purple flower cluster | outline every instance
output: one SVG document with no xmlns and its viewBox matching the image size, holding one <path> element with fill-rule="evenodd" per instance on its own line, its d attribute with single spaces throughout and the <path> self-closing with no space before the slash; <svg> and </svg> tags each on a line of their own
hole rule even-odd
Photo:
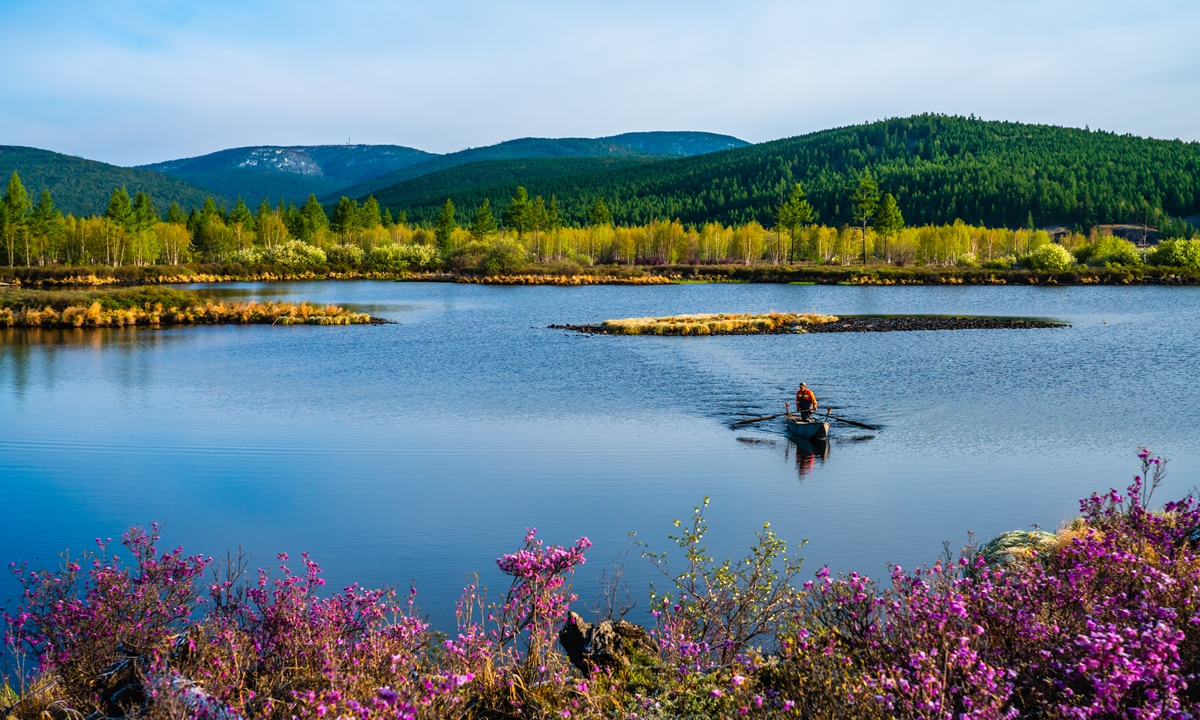
<svg viewBox="0 0 1200 720">
<path fill-rule="evenodd" d="M 496 560 L 512 583 L 498 600 L 490 603 L 476 578 L 468 582 L 458 606 L 458 631 L 449 639 L 432 631 L 416 609 L 414 589 L 406 593 L 350 587 L 324 594 L 320 567 L 305 555 L 298 573 L 281 554 L 278 570 L 243 580 L 245 564 L 157 550 L 158 529 L 130 531 L 121 542 L 133 558 L 127 565 L 101 541 L 99 551 L 46 572 L 11 566 L 25 590 L 22 606 L 6 618 L 6 642 L 18 657 L 32 656 L 38 667 L 24 669 L 52 705 L 88 715 L 108 711 L 98 678 L 119 658 L 137 655 L 144 664 L 151 707 L 170 717 L 406 719 L 453 717 L 811 717 L 952 719 L 1059 718 L 1193 718 L 1200 714 L 1200 508 L 1192 495 L 1151 511 L 1150 499 L 1164 476 L 1165 462 L 1142 449 L 1142 471 L 1124 493 L 1114 491 L 1082 500 L 1080 517 L 1055 534 L 1023 534 L 1030 544 L 992 553 L 973 546 L 911 571 L 894 566 L 885 584 L 859 574 L 835 575 L 821 567 L 809 582 L 794 582 L 801 564 L 766 527 L 744 560 L 713 562 L 700 543 L 706 530 L 701 507 L 675 539 L 684 556 L 676 571 L 663 554 L 644 553 L 671 582 L 671 593 L 652 595 L 653 634 L 662 653 L 627 645 L 625 660 L 581 680 L 554 643 L 575 599 L 570 581 L 591 543 L 584 537 L 571 546 L 544 545 L 530 529 L 521 548 Z M 22 720 L 44 716 L 31 693 L 12 717 Z"/>
</svg>

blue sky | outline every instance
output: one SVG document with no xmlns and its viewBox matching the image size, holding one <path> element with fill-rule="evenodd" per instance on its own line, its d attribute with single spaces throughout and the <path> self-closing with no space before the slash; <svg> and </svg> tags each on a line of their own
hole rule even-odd
<svg viewBox="0 0 1200 720">
<path fill-rule="evenodd" d="M 6 65 L 0 75 L 0 144 L 31 145 L 120 164 L 144 163 L 256 144 L 395 143 L 441 153 L 526 136 L 597 136 L 644 130 L 706 130 L 761 141 L 870 120 L 929 111 L 1104 129 L 1165 138 L 1200 139 L 1200 4 L 1194 0 L 1121 2 L 933 0 L 746 1 L 480 2 L 449 0 L 430 2 L 199 2 L 184 0 L 36 3 L 0 0 L 0 45 Z"/>
</svg>

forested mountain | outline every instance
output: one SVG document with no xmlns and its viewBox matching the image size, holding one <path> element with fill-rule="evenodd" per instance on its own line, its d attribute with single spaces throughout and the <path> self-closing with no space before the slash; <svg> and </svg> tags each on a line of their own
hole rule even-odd
<svg viewBox="0 0 1200 720">
<path fill-rule="evenodd" d="M 424 161 L 343 189 L 326 197 L 326 201 L 335 201 L 341 196 L 364 197 L 380 189 L 424 175 L 449 168 L 483 161 L 542 158 L 668 156 L 686 156 L 746 145 L 744 141 L 728 136 L 697 132 L 648 132 L 632 133 L 605 138 L 524 138 L 433 157 Z"/>
<path fill-rule="evenodd" d="M 57 208 L 63 212 L 80 216 L 104 213 L 114 189 L 124 186 L 131 195 L 141 191 L 149 194 L 160 211 L 165 212 L 172 202 L 178 202 L 182 207 L 201 206 L 209 192 L 186 181 L 147 169 L 126 168 L 40 149 L 17 146 L 0 146 L 0 175 L 5 183 L 14 171 L 18 173 L 33 200 L 37 199 L 43 190 L 50 190 Z"/>
<path fill-rule="evenodd" d="M 294 202 L 303 202 L 310 193 L 322 196 L 340 189 L 437 156 L 420 150 L 396 145 L 324 145 L 320 146 L 263 146 L 229 149 L 197 157 L 155 163 L 144 167 L 186 180 L 231 200 L 240 196 L 248 203 L 257 203 L 265 197 L 275 201 L 281 197 Z"/>
<path fill-rule="evenodd" d="M 376 200 L 384 207 L 399 208 L 440 205 L 449 195 L 473 192 L 482 195 L 511 193 L 512 188 L 536 180 L 575 175 L 586 175 L 618 169 L 640 167 L 652 162 L 662 162 L 661 158 L 646 156 L 618 156 L 614 157 L 564 157 L 481 161 L 437 171 L 398 183 L 375 193 Z"/>
<path fill-rule="evenodd" d="M 686 223 L 759 221 L 771 225 L 773 210 L 794 182 L 802 182 L 821 222 L 835 225 L 851 220 L 847 192 L 868 168 L 884 192 L 892 192 L 909 224 L 952 222 L 957 219 L 986 226 L 1024 226 L 1031 217 L 1037 225 L 1140 222 L 1157 208 L 1179 217 L 1200 212 L 1200 145 L 1078 129 L 935 115 L 921 115 L 829 130 L 716 153 L 591 174 L 532 179 L 524 184 L 531 195 L 556 196 L 565 219 L 583 223 L 594 200 L 603 196 L 617 223 L 641 223 L 656 219 L 680 219 Z M 487 195 L 496 207 L 504 207 L 516 184 L 484 190 L 474 186 L 446 194 L 461 208 L 473 208 Z M 443 199 L 414 207 L 391 207 L 393 213 L 405 209 L 412 220 L 432 221 Z"/>
<path fill-rule="evenodd" d="M 653 155 L 682 157 L 699 155 L 748 146 L 750 143 L 731 136 L 701 132 L 679 132 L 656 131 L 652 132 L 633 132 L 607 137 L 601 139 Z"/>
</svg>

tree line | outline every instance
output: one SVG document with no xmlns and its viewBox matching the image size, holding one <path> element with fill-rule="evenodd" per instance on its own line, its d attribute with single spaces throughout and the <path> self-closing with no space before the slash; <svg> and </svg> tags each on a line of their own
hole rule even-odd
<svg viewBox="0 0 1200 720">
<path fill-rule="evenodd" d="M 909 227 L 895 195 L 884 191 L 868 169 L 842 194 L 851 222 L 836 226 L 824 224 L 803 183 L 794 182 L 771 211 L 768 222 L 686 224 L 676 219 L 621 226 L 603 195 L 592 200 L 583 223 L 567 223 L 557 196 L 532 195 L 521 185 L 497 208 L 488 197 L 463 213 L 448 197 L 431 224 L 411 224 L 403 211 L 395 217 L 371 197 L 362 203 L 342 197 L 330 216 L 313 195 L 303 204 L 261 202 L 253 212 L 240 197 L 230 211 L 210 199 L 186 212 L 175 202 L 161 218 L 149 194 L 114 189 L 105 214 L 81 219 L 58 212 L 48 191 L 34 203 L 15 172 L 0 203 L 0 239 L 7 265 L 141 265 L 201 262 L 256 264 L 358 264 L 367 261 L 384 268 L 443 265 L 456 270 L 512 271 L 530 261 L 590 264 L 768 263 L 972 265 L 986 263 L 1008 268 L 1045 245 L 1060 245 L 1067 254 L 1046 258 L 1057 263 L 1072 261 L 1074 251 L 1081 262 L 1128 264 L 1145 261 L 1145 252 L 1115 238 L 1105 239 L 1098 230 L 1061 234 L 1056 241 L 1029 222 L 1024 228 L 994 228 L 958 222 Z M 1188 223 L 1176 227 L 1182 237 L 1196 234 Z"/>
<path fill-rule="evenodd" d="M 916 224 L 945 224 L 960 220 L 978 226 L 1017 228 L 1060 224 L 1086 232 L 1098 224 L 1125 223 L 1159 225 L 1200 212 L 1200 143 L 1148 139 L 1088 130 L 933 115 L 922 115 L 830 130 L 724 152 L 605 172 L 531 180 L 526 185 L 530 193 L 557 197 L 565 223 L 583 225 L 594 200 L 603 196 L 618 224 L 639 225 L 655 220 L 680 219 L 684 224 L 773 222 L 774 209 L 800 181 L 819 219 L 828 225 L 855 224 L 853 203 L 847 201 L 847 189 L 855 186 L 864 171 L 869 171 L 883 192 L 891 193 L 909 221 Z M 512 186 L 497 186 L 448 193 L 458 206 L 475 207 L 486 197 L 495 205 L 512 193 Z M 442 198 L 406 209 L 411 219 L 430 223 L 439 213 Z"/>
</svg>

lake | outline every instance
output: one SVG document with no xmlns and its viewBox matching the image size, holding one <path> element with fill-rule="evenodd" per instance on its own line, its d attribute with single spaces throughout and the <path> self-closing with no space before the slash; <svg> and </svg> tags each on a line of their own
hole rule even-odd
<svg viewBox="0 0 1200 720">
<path fill-rule="evenodd" d="M 1200 480 L 1200 287 L 862 287 L 723 284 L 638 287 L 518 287 L 380 282 L 207 285 L 204 291 L 223 298 L 275 298 L 342 304 L 397 322 L 391 326 L 246 327 L 0 332 L 0 476 L 3 488 L 0 559 L 52 563 L 60 549 L 87 550 L 95 537 L 117 537 L 129 524 L 163 522 L 163 543 L 214 556 L 242 547 L 255 567 L 274 567 L 277 552 L 309 552 L 323 567 L 330 586 L 416 584 L 422 609 L 443 630 L 452 627 L 454 601 L 467 573 L 477 570 L 493 589 L 503 585 L 493 560 L 519 546 L 526 527 L 536 526 L 545 541 L 566 544 L 585 534 L 595 543 L 574 585 L 585 602 L 596 597 L 596 577 L 636 534 L 653 549 L 666 549 L 673 521 L 710 496 L 708 550 L 719 558 L 745 552 L 764 522 L 792 543 L 808 538 L 806 567 L 884 575 L 888 561 L 907 566 L 935 559 L 942 547 L 1034 525 L 1052 529 L 1075 513 L 1081 496 L 1130 482 L 1140 444 L 1172 459 L 1158 502 L 1183 494 Z M 834 313 L 953 313 L 1058 318 L 1072 326 L 1054 329 L 684 338 L 583 336 L 545 328 L 549 324 L 692 312 L 760 312 L 771 310 Z M 803 379 L 836 414 L 881 426 L 877 432 L 838 426 L 823 453 L 789 442 L 775 423 L 733 430 L 735 420 L 778 412 Z M 633 549 L 626 571 L 641 613 L 653 570 Z M 5 576 L 0 598 L 13 599 L 17 584 Z"/>
</svg>

